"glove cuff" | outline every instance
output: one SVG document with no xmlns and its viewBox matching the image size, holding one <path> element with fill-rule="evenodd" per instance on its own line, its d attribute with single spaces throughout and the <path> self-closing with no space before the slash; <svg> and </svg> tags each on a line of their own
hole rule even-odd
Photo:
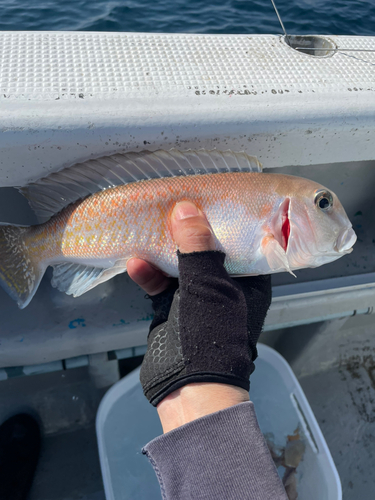
<svg viewBox="0 0 375 500">
<path fill-rule="evenodd" d="M 200 373 L 184 375 L 180 373 L 168 382 L 165 381 L 151 387 L 148 391 L 144 391 L 145 396 L 149 399 L 150 403 L 155 407 L 167 396 L 178 389 L 188 384 L 195 383 L 200 383 L 204 382 L 225 384 L 240 387 L 248 392 L 250 388 L 250 383 L 249 379 L 243 379 L 231 374 L 211 373 L 200 372 Z"/>
</svg>

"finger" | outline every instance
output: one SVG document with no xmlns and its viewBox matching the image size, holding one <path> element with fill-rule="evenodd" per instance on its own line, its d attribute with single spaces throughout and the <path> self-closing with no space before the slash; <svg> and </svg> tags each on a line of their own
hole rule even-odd
<svg viewBox="0 0 375 500">
<path fill-rule="evenodd" d="M 160 270 L 156 269 L 147 262 L 137 258 L 132 258 L 127 263 L 127 271 L 131 279 L 142 288 L 145 292 L 151 296 L 158 294 L 167 289 L 170 284 L 171 280 L 163 274 Z"/>
<path fill-rule="evenodd" d="M 172 235 L 181 253 L 187 253 L 211 250 L 215 250 L 216 247 L 213 233 L 207 220 L 202 211 L 197 208 L 192 202 L 184 201 L 176 204 L 172 213 L 171 218 Z"/>
</svg>

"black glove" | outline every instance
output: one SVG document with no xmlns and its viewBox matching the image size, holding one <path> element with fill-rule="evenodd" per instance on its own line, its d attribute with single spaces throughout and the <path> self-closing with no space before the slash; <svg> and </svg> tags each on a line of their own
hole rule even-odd
<svg viewBox="0 0 375 500">
<path fill-rule="evenodd" d="M 140 378 L 145 395 L 154 406 L 161 402 L 168 394 L 189 383 L 198 382 L 214 382 L 230 384 L 249 390 L 249 377 L 255 368 L 253 362 L 257 356 L 256 344 L 262 328 L 271 300 L 270 276 L 243 277 L 236 281 L 230 278 L 223 266 L 226 254 L 216 251 L 205 251 L 185 254 L 178 253 L 180 278 L 179 283 L 175 280 L 169 289 L 155 296 L 151 297 L 155 313 L 148 339 L 148 348 L 142 365 Z"/>
</svg>

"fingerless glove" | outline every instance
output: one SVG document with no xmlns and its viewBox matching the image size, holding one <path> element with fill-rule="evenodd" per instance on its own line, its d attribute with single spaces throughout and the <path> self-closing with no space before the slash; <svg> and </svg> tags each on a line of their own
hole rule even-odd
<svg viewBox="0 0 375 500">
<path fill-rule="evenodd" d="M 249 391 L 249 377 L 254 369 L 253 362 L 257 355 L 256 346 L 271 299 L 270 277 L 264 276 L 235 279 L 230 278 L 224 267 L 225 254 L 216 250 L 184 254 L 178 252 L 179 270 L 179 289 L 176 282 L 167 290 L 151 298 L 155 313 L 148 339 L 148 347 L 141 369 L 141 381 L 145 395 L 154 406 L 163 400 L 168 394 L 189 383 L 198 382 L 213 382 L 231 384 Z M 243 291 L 242 285 L 246 285 Z"/>
</svg>

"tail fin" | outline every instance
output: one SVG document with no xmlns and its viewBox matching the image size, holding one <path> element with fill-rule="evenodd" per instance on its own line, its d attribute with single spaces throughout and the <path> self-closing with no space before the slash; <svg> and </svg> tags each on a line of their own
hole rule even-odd
<svg viewBox="0 0 375 500">
<path fill-rule="evenodd" d="M 43 276 L 45 269 L 40 266 L 30 258 L 24 239 L 25 235 L 28 231 L 28 227 L 23 226 L 1 225 L 0 228 L 0 285 L 13 299 L 17 301 L 19 308 L 23 309 L 29 304 L 37 289 Z"/>
</svg>

